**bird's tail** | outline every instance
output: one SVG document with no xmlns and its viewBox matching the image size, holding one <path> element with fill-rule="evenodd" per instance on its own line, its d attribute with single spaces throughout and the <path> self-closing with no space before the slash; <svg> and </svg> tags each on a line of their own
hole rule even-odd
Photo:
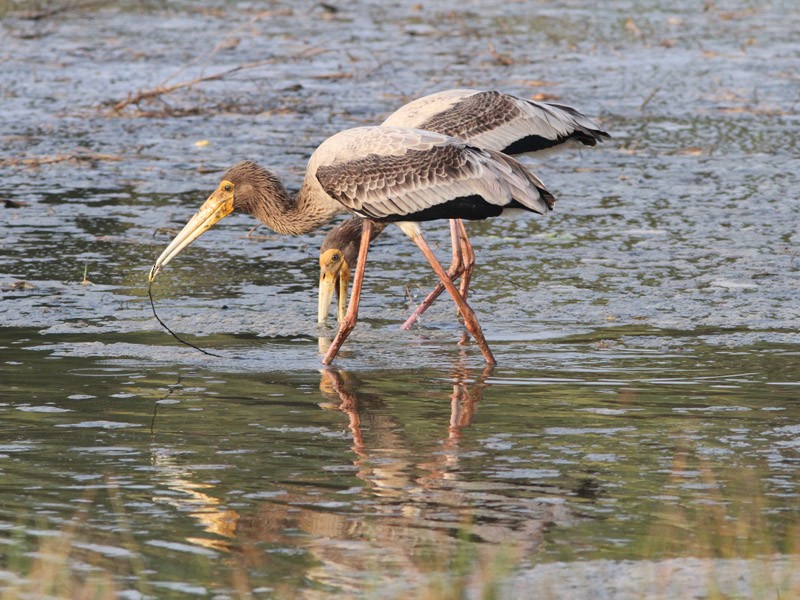
<svg viewBox="0 0 800 600">
<path fill-rule="evenodd" d="M 576 140 L 584 145 L 590 146 L 594 146 L 598 143 L 610 138 L 610 134 L 604 131 L 593 121 L 574 108 L 560 104 L 545 102 L 539 105 L 544 107 L 565 123 L 569 123 L 574 130 L 569 137 Z"/>
<path fill-rule="evenodd" d="M 513 199 L 522 207 L 540 214 L 544 214 L 553 209 L 556 199 L 547 189 L 542 181 L 526 167 L 512 157 L 497 151 L 483 150 L 493 158 L 502 170 L 503 180 L 509 188 Z"/>
</svg>

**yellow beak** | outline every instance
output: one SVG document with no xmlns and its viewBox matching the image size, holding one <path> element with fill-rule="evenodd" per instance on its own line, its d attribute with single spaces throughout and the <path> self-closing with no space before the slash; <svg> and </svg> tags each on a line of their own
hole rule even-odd
<svg viewBox="0 0 800 600">
<path fill-rule="evenodd" d="M 318 323 L 323 325 L 327 324 L 329 310 L 333 297 L 336 284 L 337 273 L 321 271 L 318 292 Z"/>
<path fill-rule="evenodd" d="M 183 228 L 162 253 L 155 262 L 149 274 L 149 281 L 151 284 L 163 267 L 168 263 L 187 246 L 223 218 L 233 212 L 233 191 L 226 191 L 222 188 L 231 184 L 224 180 L 217 189 L 205 202 L 198 211 Z"/>
<path fill-rule="evenodd" d="M 348 290 L 350 279 L 350 267 L 343 259 L 340 264 L 333 266 L 324 264 L 324 254 L 321 260 L 321 267 L 318 298 L 318 324 L 327 324 L 327 320 L 334 293 L 336 292 L 338 297 L 337 312 L 337 318 L 339 322 L 343 321 L 346 311 Z"/>
</svg>

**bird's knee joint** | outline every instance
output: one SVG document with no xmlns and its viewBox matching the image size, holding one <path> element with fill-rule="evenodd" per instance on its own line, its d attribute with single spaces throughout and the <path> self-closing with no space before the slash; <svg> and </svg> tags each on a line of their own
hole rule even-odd
<svg viewBox="0 0 800 600">
<path fill-rule="evenodd" d="M 346 316 L 342 320 L 339 325 L 339 332 L 345 332 L 349 333 L 355 327 L 356 323 L 356 319 L 350 318 Z"/>
</svg>

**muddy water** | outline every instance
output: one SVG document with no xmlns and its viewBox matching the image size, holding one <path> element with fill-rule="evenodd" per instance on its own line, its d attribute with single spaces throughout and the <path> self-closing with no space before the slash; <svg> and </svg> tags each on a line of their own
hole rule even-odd
<svg viewBox="0 0 800 600">
<path fill-rule="evenodd" d="M 2 586 L 23 588 L 54 540 L 67 539 L 65 558 L 74 579 L 150 596 L 217 595 L 276 597 L 401 596 L 442 583 L 477 595 L 494 574 L 519 598 L 533 586 L 553 597 L 579 597 L 587 588 L 616 597 L 638 597 L 656 581 L 664 598 L 721 593 L 757 598 L 765 588 L 797 592 L 797 554 L 800 351 L 797 328 L 800 291 L 796 7 L 793 2 L 718 4 L 622 2 L 604 4 L 574 3 L 359 3 L 327 8 L 320 4 L 137 4 L 134 11 L 98 7 L 30 19 L 37 6 L 0 5 L 0 156 L 3 241 L 0 247 L 0 437 Z M 154 289 L 159 313 L 172 328 L 220 357 L 209 357 L 176 343 L 151 317 L 145 280 L 151 262 L 235 160 L 256 158 L 296 186 L 315 144 L 341 128 L 376 122 L 410 97 L 466 85 L 567 102 L 598 118 L 615 137 L 601 148 L 555 154 L 532 164 L 560 200 L 550 216 L 471 224 L 479 261 L 471 298 L 500 365 L 488 371 L 443 301 L 410 333 L 396 329 L 433 282 L 411 243 L 387 229 L 372 251 L 361 322 L 332 370 L 320 370 L 318 349 L 333 332 L 314 325 L 317 234 L 288 239 L 272 235 L 243 216 L 230 217 L 170 264 Z M 260 65 L 115 110 L 113 105 L 140 92 L 256 63 Z M 446 246 L 446 227 L 430 226 L 430 240 Z M 663 573 L 682 572 L 680 585 Z M 54 595 L 73 595 L 65 583 Z"/>
</svg>

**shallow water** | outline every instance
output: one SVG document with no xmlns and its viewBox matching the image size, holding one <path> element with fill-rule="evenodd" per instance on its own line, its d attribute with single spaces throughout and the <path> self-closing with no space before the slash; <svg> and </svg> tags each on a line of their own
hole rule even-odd
<svg viewBox="0 0 800 600">
<path fill-rule="evenodd" d="M 640 597 L 655 584 L 663 597 L 707 596 L 760 597 L 764 589 L 798 593 L 797 571 L 800 351 L 797 329 L 800 291 L 796 42 L 800 14 L 794 3 L 697 3 L 612 2 L 601 9 L 579 0 L 559 3 L 358 3 L 331 9 L 319 4 L 138 4 L 135 10 L 97 8 L 35 19 L 15 9 L 0 18 L 0 157 L 3 242 L 0 246 L 0 471 L 1 585 L 21 587 L 52 539 L 67 539 L 68 568 L 78 580 L 111 581 L 125 596 L 402 597 L 444 581 L 476 598 L 493 573 L 513 598 L 536 586 L 547 597 L 576 597 L 589 588 L 601 597 Z M 324 137 L 346 127 L 376 122 L 405 101 L 433 90 L 470 86 L 552 97 L 596 117 L 614 137 L 600 148 L 556 153 L 532 164 L 560 201 L 547 218 L 501 219 L 468 225 L 479 257 L 470 297 L 500 366 L 488 370 L 442 299 L 410 333 L 397 328 L 434 282 L 411 243 L 389 228 L 371 251 L 361 321 L 331 370 L 321 369 L 319 350 L 334 331 L 315 326 L 316 253 L 322 235 L 275 237 L 242 215 L 227 219 L 171 263 L 154 286 L 159 314 L 176 332 L 220 356 L 212 358 L 175 342 L 151 316 L 145 280 L 152 261 L 209 193 L 226 167 L 242 158 L 258 159 L 296 186 L 309 153 Z M 255 60 L 265 64 L 114 112 L 112 105 L 138 91 L 224 71 Z M 447 228 L 430 225 L 429 236 L 446 258 Z"/>
</svg>

